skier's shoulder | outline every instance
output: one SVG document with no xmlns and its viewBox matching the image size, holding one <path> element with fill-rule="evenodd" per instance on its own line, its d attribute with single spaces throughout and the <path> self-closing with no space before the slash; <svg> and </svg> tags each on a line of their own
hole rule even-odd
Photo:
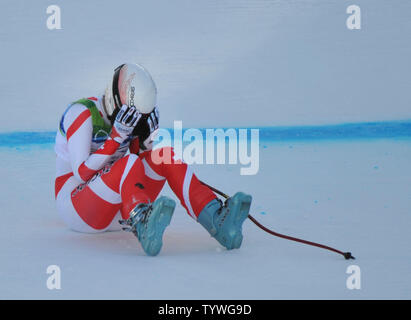
<svg viewBox="0 0 411 320">
<path fill-rule="evenodd" d="M 91 103 L 95 104 L 99 104 L 99 99 L 95 97 L 89 97 L 87 98 L 83 98 L 75 100 L 68 105 L 62 116 L 61 122 L 61 126 L 67 129 L 69 127 L 78 119 L 81 118 L 83 123 L 86 119 L 91 118 L 91 114 L 90 107 Z"/>
<path fill-rule="evenodd" d="M 77 117 L 83 114 L 83 116 L 90 115 L 91 115 L 90 111 L 90 107 L 94 106 L 98 107 L 100 103 L 100 99 L 93 96 L 91 97 L 78 99 L 71 102 L 65 112 L 65 116 L 69 115 L 71 119 L 74 115 L 74 117 Z"/>
</svg>

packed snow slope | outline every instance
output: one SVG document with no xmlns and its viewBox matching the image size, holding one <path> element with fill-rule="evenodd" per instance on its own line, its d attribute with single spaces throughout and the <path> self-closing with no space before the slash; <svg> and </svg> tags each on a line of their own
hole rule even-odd
<svg viewBox="0 0 411 320">
<path fill-rule="evenodd" d="M 411 299 L 411 240 L 410 193 L 411 177 L 409 166 L 411 155 L 411 140 L 390 140 L 263 142 L 260 147 L 260 170 L 255 176 L 240 176 L 238 165 L 197 165 L 193 168 L 200 178 L 229 194 L 241 190 L 253 195 L 251 214 L 265 225 L 277 231 L 334 246 L 344 251 L 351 251 L 357 259 L 348 261 L 334 253 L 276 238 L 260 230 L 248 220 L 244 223 L 244 240 L 241 249 L 227 252 L 196 222 L 178 205 L 171 224 L 166 231 L 163 250 L 158 257 L 146 257 L 134 235 L 122 231 L 93 235 L 76 233 L 67 229 L 59 218 L 54 205 L 54 154 L 50 145 L 0 149 L 3 165 L 0 169 L 2 180 L 0 239 L 1 254 L 0 277 L 0 298 L 37 298 L 58 299 L 62 298 L 165 299 L 372 299 Z M 49 290 L 46 285 L 48 276 L 46 272 L 48 265 L 58 265 L 61 270 L 61 290 Z M 361 290 L 349 290 L 345 284 L 349 276 L 346 272 L 349 265 L 358 265 L 361 271 Z M 175 198 L 168 187 L 162 193 Z"/>
</svg>

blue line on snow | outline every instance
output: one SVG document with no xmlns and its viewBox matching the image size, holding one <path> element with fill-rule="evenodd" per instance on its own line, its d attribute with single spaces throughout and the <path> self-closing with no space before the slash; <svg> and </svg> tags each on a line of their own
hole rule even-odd
<svg viewBox="0 0 411 320">
<path fill-rule="evenodd" d="M 387 122 L 353 123 L 333 125 L 309 126 L 270 127 L 265 127 L 245 128 L 248 129 L 259 129 L 259 134 L 260 140 L 271 141 L 304 140 L 315 140 L 356 139 L 366 139 L 406 137 L 411 137 L 411 121 L 391 121 Z M 35 145 L 50 144 L 54 143 L 56 132 L 52 131 L 38 132 L 28 132 L 18 132 L 0 133 L 0 147 L 12 147 L 26 145 Z M 173 135 L 173 129 L 168 129 L 172 137 Z M 206 129 L 200 129 L 203 134 Z"/>
</svg>

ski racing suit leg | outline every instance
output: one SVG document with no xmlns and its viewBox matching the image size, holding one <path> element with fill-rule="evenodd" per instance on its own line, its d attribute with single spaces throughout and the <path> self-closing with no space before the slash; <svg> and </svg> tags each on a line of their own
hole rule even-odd
<svg viewBox="0 0 411 320">
<path fill-rule="evenodd" d="M 163 147 L 163 148 L 152 150 L 141 155 L 147 179 L 149 185 L 161 179 L 165 179 L 174 193 L 180 201 L 181 205 L 185 208 L 187 212 L 193 219 L 197 220 L 198 216 L 206 205 L 213 200 L 217 198 L 215 194 L 206 186 L 201 183 L 188 165 L 181 160 L 175 158 L 175 154 L 172 147 Z"/>
<path fill-rule="evenodd" d="M 179 160 L 175 160 L 173 149 L 168 147 L 145 152 L 140 156 L 130 154 L 116 161 L 113 165 L 104 167 L 86 183 L 79 184 L 74 177 L 69 177 L 57 195 L 57 206 L 64 221 L 74 230 L 81 232 L 95 233 L 111 230 L 119 230 L 120 226 L 117 222 L 120 218 L 127 219 L 131 210 L 139 203 L 145 203 L 154 202 L 164 185 L 166 180 L 190 216 L 196 219 L 206 204 L 216 198 L 215 194 L 208 188 L 201 184 L 188 165 Z M 155 160 L 159 157 L 165 157 L 170 160 L 159 163 Z"/>
</svg>

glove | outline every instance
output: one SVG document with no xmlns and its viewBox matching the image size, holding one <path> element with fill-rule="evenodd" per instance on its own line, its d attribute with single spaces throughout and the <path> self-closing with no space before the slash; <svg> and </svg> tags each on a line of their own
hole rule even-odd
<svg viewBox="0 0 411 320">
<path fill-rule="evenodd" d="M 141 120 L 136 127 L 133 134 L 138 137 L 140 143 L 140 147 L 143 151 L 152 149 L 152 145 L 156 136 L 158 132 L 159 124 L 159 112 L 156 106 L 151 113 L 143 115 Z"/>
<path fill-rule="evenodd" d="M 141 117 L 141 114 L 137 111 L 135 107 L 128 107 L 127 105 L 123 105 L 117 115 L 113 124 L 112 130 L 110 135 L 111 139 L 112 139 L 120 144 L 124 142 L 132 133 L 136 125 Z"/>
<path fill-rule="evenodd" d="M 145 140 L 140 143 L 140 148 L 144 151 L 152 150 L 154 141 L 156 138 L 158 134 L 158 129 L 157 129 L 153 131 Z"/>
<path fill-rule="evenodd" d="M 142 142 L 142 146 L 141 146 L 143 150 L 151 150 L 153 146 L 153 143 L 156 137 L 157 137 L 159 125 L 159 112 L 157 107 L 155 107 L 153 111 L 147 119 L 147 121 L 149 128 L 149 133 L 148 137 L 144 140 Z"/>
</svg>

